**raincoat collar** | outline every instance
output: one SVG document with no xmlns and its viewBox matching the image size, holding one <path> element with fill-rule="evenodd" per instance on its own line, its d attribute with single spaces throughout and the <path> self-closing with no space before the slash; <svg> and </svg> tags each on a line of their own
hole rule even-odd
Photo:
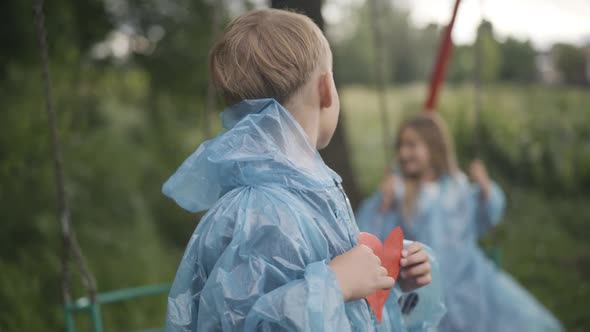
<svg viewBox="0 0 590 332">
<path fill-rule="evenodd" d="M 227 108 L 221 113 L 222 127 L 228 130 L 234 127 L 237 123 L 250 114 L 254 114 L 259 113 L 268 107 L 273 105 L 275 103 L 279 104 L 275 99 L 269 98 L 263 99 L 254 99 L 244 100 L 233 105 Z"/>
<path fill-rule="evenodd" d="M 236 187 L 273 184 L 296 189 L 323 189 L 337 185 L 342 181 L 339 175 L 326 166 L 319 153 L 299 124 L 285 108 L 273 99 L 255 99 L 243 101 L 227 108 L 221 115 L 223 126 L 226 130 L 213 139 L 202 144 L 165 183 L 163 189 L 164 194 L 172 198 L 183 208 L 195 212 L 210 208 L 222 195 Z"/>
</svg>

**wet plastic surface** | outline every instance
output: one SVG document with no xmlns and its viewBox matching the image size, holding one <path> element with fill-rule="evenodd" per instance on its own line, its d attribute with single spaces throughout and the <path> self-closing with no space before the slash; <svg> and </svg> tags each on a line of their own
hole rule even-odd
<svg viewBox="0 0 590 332">
<path fill-rule="evenodd" d="M 403 181 L 396 181 L 394 207 L 382 215 L 378 210 L 381 199 L 381 193 L 377 192 L 363 203 L 357 214 L 357 219 L 360 229 L 374 234 L 381 238 L 387 234 L 394 226 L 401 226 L 407 239 L 419 241 L 431 247 L 440 264 L 442 286 L 448 312 L 439 324 L 439 331 L 483 331 L 487 332 L 504 331 L 562 331 L 560 323 L 520 285 L 507 274 L 497 268 L 485 255 L 477 244 L 478 238 L 499 222 L 504 208 L 504 195 L 497 185 L 493 184 L 488 201 L 484 201 L 481 197 L 478 187 L 471 185 L 462 173 L 454 178 L 446 177 L 436 183 L 423 188 L 418 197 L 417 210 L 414 217 L 404 220 L 396 207 L 403 203 Z"/>
<path fill-rule="evenodd" d="M 340 185 L 341 178 L 326 166 L 299 125 L 285 109 L 272 99 L 243 101 L 222 113 L 223 125 L 227 130 L 199 147 L 164 185 L 163 192 L 189 211 L 209 210 L 199 223 L 188 245 L 169 294 L 166 331 L 405 331 L 396 297 L 392 296 L 383 314 L 383 324 L 378 324 L 365 299 L 344 302 L 335 275 L 328 265 L 332 258 L 345 252 L 357 244 L 359 232 L 346 197 Z M 422 319 L 430 313 L 423 312 Z"/>
</svg>

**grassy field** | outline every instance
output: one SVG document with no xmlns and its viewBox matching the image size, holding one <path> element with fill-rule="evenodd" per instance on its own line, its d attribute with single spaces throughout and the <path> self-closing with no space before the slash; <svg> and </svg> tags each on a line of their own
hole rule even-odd
<svg viewBox="0 0 590 332">
<path fill-rule="evenodd" d="M 590 197 L 581 190 L 572 190 L 581 185 L 588 150 L 574 150 L 578 156 L 570 161 L 570 145 L 588 147 L 587 133 L 590 123 L 587 112 L 590 108 L 590 97 L 586 91 L 556 91 L 541 87 L 493 87 L 484 97 L 484 120 L 490 120 L 485 124 L 488 135 L 483 147 L 485 160 L 490 165 L 490 171 L 502 184 L 508 196 L 507 212 L 500 227 L 492 235 L 482 240 L 482 246 L 498 246 L 502 251 L 502 268 L 511 274 L 528 289 L 563 322 L 568 331 L 590 331 L 590 316 L 587 309 L 590 303 Z M 382 123 L 377 103 L 377 95 L 373 90 L 360 87 L 345 87 L 340 90 L 343 109 L 354 160 L 354 166 L 361 189 L 367 195 L 377 187 L 386 162 L 391 156 L 384 157 Z M 470 143 L 473 127 L 473 91 L 468 87 L 445 88 L 440 98 L 442 114 L 452 129 L 463 165 L 471 158 Z M 394 134 L 400 119 L 419 110 L 425 93 L 423 86 L 417 85 L 388 90 L 387 97 L 390 135 Z M 542 161 L 553 158 L 559 167 L 535 164 L 535 159 L 526 160 L 530 148 L 541 150 Z M 532 142 L 521 142 L 523 137 L 533 137 Z M 511 170 L 512 165 L 531 169 Z M 537 172 L 532 176 L 527 176 L 526 172 Z"/>
</svg>

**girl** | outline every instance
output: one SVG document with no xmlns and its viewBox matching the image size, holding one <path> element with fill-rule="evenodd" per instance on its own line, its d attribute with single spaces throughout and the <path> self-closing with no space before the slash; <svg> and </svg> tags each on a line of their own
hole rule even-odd
<svg viewBox="0 0 590 332">
<path fill-rule="evenodd" d="M 469 171 L 472 185 L 456 165 L 454 150 L 443 122 L 437 115 L 426 114 L 415 116 L 401 125 L 396 142 L 397 162 L 399 169 L 384 180 L 381 190 L 368 199 L 361 207 L 357 216 L 360 229 L 374 234 L 383 239 L 394 226 L 401 226 L 407 238 L 425 243 L 432 248 L 440 262 L 442 288 L 445 292 L 447 311 L 440 324 L 440 331 L 503 331 L 562 331 L 561 324 L 529 294 L 508 275 L 497 269 L 477 245 L 478 238 L 498 223 L 504 208 L 504 193 L 490 178 L 483 163 L 477 160 L 470 165 Z"/>
</svg>

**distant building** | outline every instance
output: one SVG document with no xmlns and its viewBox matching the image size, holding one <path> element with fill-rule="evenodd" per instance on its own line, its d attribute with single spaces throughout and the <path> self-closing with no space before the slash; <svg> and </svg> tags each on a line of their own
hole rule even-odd
<svg viewBox="0 0 590 332">
<path fill-rule="evenodd" d="M 535 61 L 539 78 L 542 83 L 551 85 L 558 84 L 562 82 L 561 74 L 560 73 L 555 66 L 554 61 L 554 53 L 552 48 L 551 50 L 538 52 L 536 56 Z M 589 69 L 587 66 L 587 70 Z"/>
</svg>

